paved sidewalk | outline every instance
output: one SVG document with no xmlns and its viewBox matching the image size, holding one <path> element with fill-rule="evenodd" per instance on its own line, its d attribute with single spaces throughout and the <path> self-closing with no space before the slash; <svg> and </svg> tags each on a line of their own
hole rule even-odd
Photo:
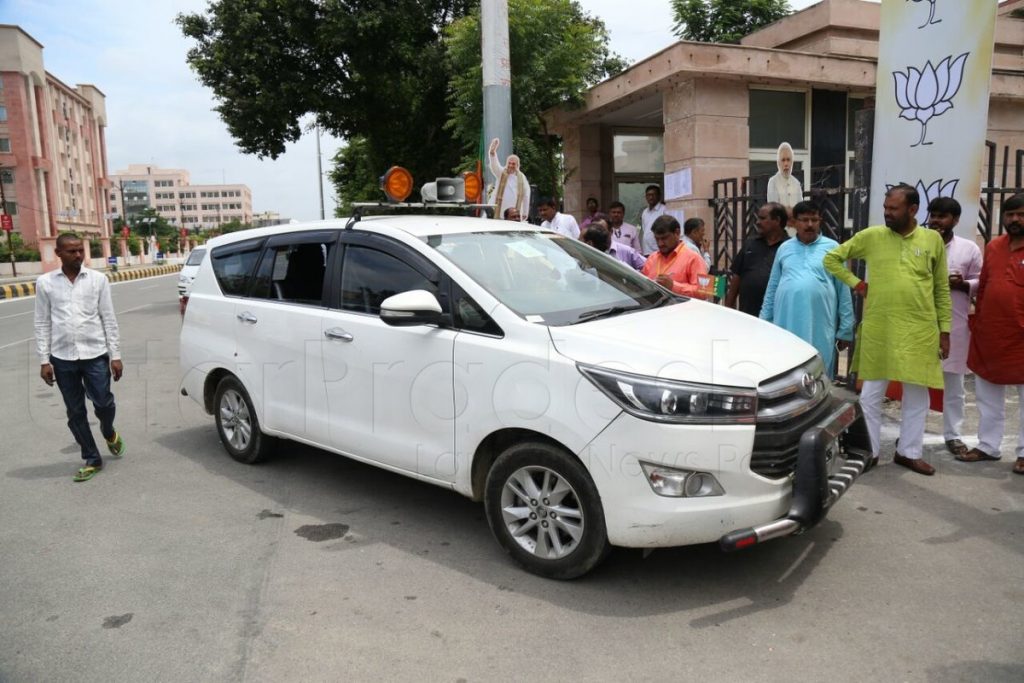
<svg viewBox="0 0 1024 683">
<path fill-rule="evenodd" d="M 177 272 L 182 268 L 182 264 L 173 264 L 157 266 L 147 264 L 140 266 L 119 266 L 116 272 L 105 269 L 94 269 L 105 274 L 111 282 L 115 282 L 145 278 L 170 274 Z M 29 275 L 25 276 L 0 278 L 0 300 L 31 296 L 35 295 L 35 281 L 39 275 Z"/>
</svg>

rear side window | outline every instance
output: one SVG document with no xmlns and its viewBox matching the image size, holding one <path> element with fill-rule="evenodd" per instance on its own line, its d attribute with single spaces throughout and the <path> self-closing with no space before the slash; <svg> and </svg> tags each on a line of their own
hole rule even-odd
<svg viewBox="0 0 1024 683">
<path fill-rule="evenodd" d="M 212 265 L 217 280 L 224 294 L 231 296 L 244 296 L 260 253 L 260 244 L 247 243 L 246 245 L 228 245 L 212 250 Z"/>
<path fill-rule="evenodd" d="M 206 249 L 202 248 L 197 248 L 191 252 L 189 257 L 185 265 L 190 266 L 197 266 L 201 264 L 206 253 Z"/>
<path fill-rule="evenodd" d="M 437 296 L 437 286 L 416 270 L 402 260 L 378 250 L 360 246 L 351 246 L 346 249 L 342 274 L 342 309 L 352 311 L 373 314 L 379 313 L 381 304 L 386 298 L 398 293 L 420 289 L 428 291 Z"/>
<path fill-rule="evenodd" d="M 314 305 L 322 305 L 323 288 L 330 249 L 334 246 L 334 242 L 308 242 L 299 244 L 284 244 L 267 248 L 261 261 L 250 296 L 264 299 Z"/>
</svg>

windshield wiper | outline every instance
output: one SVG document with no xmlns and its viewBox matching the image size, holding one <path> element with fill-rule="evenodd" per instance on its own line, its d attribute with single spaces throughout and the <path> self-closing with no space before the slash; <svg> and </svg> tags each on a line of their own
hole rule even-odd
<svg viewBox="0 0 1024 683">
<path fill-rule="evenodd" d="M 638 310 L 644 308 L 644 306 L 614 306 L 610 307 L 581 312 L 577 318 L 576 322 L 581 322 L 587 320 L 592 320 L 604 317 L 610 317 L 624 313 Z"/>
</svg>

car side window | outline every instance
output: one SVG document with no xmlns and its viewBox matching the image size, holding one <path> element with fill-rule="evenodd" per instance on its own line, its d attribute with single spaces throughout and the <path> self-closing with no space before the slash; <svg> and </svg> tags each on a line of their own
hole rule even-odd
<svg viewBox="0 0 1024 683">
<path fill-rule="evenodd" d="M 372 314 L 379 314 L 381 303 L 387 298 L 397 293 L 420 289 L 428 291 L 437 296 L 438 292 L 437 286 L 421 273 L 400 259 L 382 251 L 363 246 L 353 245 L 346 248 L 342 270 L 341 293 L 341 306 L 343 310 Z"/>
<path fill-rule="evenodd" d="M 325 275 L 330 251 L 334 244 L 329 242 L 306 242 L 298 244 L 284 244 L 268 247 L 265 251 L 256 274 L 250 296 L 256 298 L 311 305 L 321 305 Z"/>
<path fill-rule="evenodd" d="M 452 283 L 452 309 L 453 321 L 456 328 L 466 331 L 495 336 L 503 337 L 503 331 L 493 319 L 485 312 L 483 308 L 460 287 Z"/>
<path fill-rule="evenodd" d="M 217 281 L 225 295 L 234 296 L 244 296 L 248 287 L 252 273 L 260 254 L 259 244 L 249 243 L 243 246 L 231 244 L 221 248 L 214 249 L 212 253 L 212 265 Z"/>
</svg>

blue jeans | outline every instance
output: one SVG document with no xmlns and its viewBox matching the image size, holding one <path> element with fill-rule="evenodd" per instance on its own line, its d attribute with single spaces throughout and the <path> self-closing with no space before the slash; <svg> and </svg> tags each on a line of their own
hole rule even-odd
<svg viewBox="0 0 1024 683">
<path fill-rule="evenodd" d="M 56 382 L 61 392 L 66 408 L 69 428 L 81 449 L 81 454 L 87 465 L 102 465 L 102 460 L 89 425 L 85 397 L 89 398 L 94 406 L 95 415 L 99 419 L 101 432 L 108 441 L 114 437 L 115 400 L 110 388 L 109 356 L 105 354 L 93 359 L 72 361 L 51 357 Z"/>
</svg>

